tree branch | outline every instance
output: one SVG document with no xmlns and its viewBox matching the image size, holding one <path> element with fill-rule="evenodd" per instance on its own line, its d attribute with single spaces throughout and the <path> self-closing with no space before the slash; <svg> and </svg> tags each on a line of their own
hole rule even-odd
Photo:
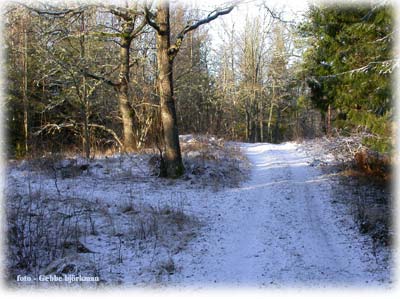
<svg viewBox="0 0 400 299">
<path fill-rule="evenodd" d="M 146 5 L 144 5 L 144 14 L 146 22 L 158 32 L 156 33 L 162 34 L 162 32 L 160 28 L 156 22 L 154 20 L 155 17 L 153 13 L 150 11 L 149 6 L 148 7 L 146 3 Z"/>
<path fill-rule="evenodd" d="M 273 19 L 277 20 L 283 23 L 293 23 L 293 21 L 289 21 L 285 20 L 282 19 L 281 14 L 278 15 L 277 13 L 272 10 L 271 10 L 264 2 L 263 7 L 266 9 Z"/>
<path fill-rule="evenodd" d="M 101 81 L 109 85 L 114 87 L 118 87 L 119 85 L 119 83 L 116 83 L 111 80 L 101 76 L 89 73 L 87 71 L 83 70 L 80 72 L 82 72 L 84 76 Z"/>
<path fill-rule="evenodd" d="M 397 68 L 400 64 L 400 59 L 393 58 L 395 59 L 391 59 L 383 61 L 379 61 L 369 62 L 368 64 L 358 68 L 343 72 L 329 75 L 322 76 L 318 76 L 318 78 L 324 79 L 329 78 L 336 78 L 336 77 L 349 74 L 352 75 L 356 73 L 366 73 L 372 70 L 380 68 L 378 67 L 385 68 L 378 73 L 382 75 L 392 73 L 396 67 Z"/>
<path fill-rule="evenodd" d="M 43 126 L 37 131 L 33 133 L 34 136 L 38 136 L 44 132 L 47 131 L 49 134 L 53 132 L 58 131 L 58 132 L 62 129 L 69 128 L 73 128 L 77 125 L 74 123 L 63 123 L 59 124 L 47 124 Z"/>
<path fill-rule="evenodd" d="M 214 20 L 218 18 L 220 16 L 228 14 L 237 6 L 238 2 L 237 2 L 232 5 L 226 8 L 222 9 L 217 9 L 213 11 L 205 18 L 198 21 L 193 24 L 187 24 L 183 29 L 177 36 L 175 43 L 168 49 L 168 53 L 171 61 L 172 60 L 173 60 L 177 54 L 182 44 L 184 38 L 187 33 L 196 29 L 200 26 L 209 23 Z"/>
<path fill-rule="evenodd" d="M 132 15 L 127 11 L 122 11 L 121 8 L 117 9 L 113 7 L 109 7 L 109 9 L 110 13 L 115 15 L 125 20 L 126 21 L 132 21 Z"/>
<path fill-rule="evenodd" d="M 124 147 L 122 142 L 118 137 L 116 133 L 112 130 L 102 125 L 94 124 L 88 124 L 89 127 L 97 128 L 102 129 L 102 130 L 107 132 L 112 135 L 122 149 Z"/>
<path fill-rule="evenodd" d="M 59 132 L 62 129 L 67 129 L 71 128 L 73 129 L 77 126 L 83 126 L 83 124 L 81 123 L 77 123 L 71 122 L 73 123 L 68 123 L 54 124 L 50 123 L 43 126 L 37 131 L 32 134 L 35 136 L 37 136 L 41 134 L 46 131 L 50 133 L 57 131 Z M 119 139 L 117 134 L 111 129 L 107 128 L 106 126 L 97 124 L 91 124 L 88 124 L 89 127 L 98 128 L 112 135 L 121 148 L 123 148 L 123 144 L 121 140 Z"/>
<path fill-rule="evenodd" d="M 80 6 L 76 8 L 69 9 L 65 9 L 57 10 L 52 8 L 47 10 L 45 9 L 41 9 L 29 6 L 25 4 L 20 2 L 15 2 L 18 4 L 24 7 L 29 10 L 34 12 L 40 15 L 45 15 L 52 16 L 57 18 L 61 18 L 64 17 L 69 14 L 79 14 L 83 12 L 89 7 L 88 5 Z"/>
<path fill-rule="evenodd" d="M 146 25 L 147 25 L 148 21 L 146 18 L 144 18 L 137 28 L 132 31 L 130 35 L 130 38 L 133 39 L 141 32 Z"/>
</svg>

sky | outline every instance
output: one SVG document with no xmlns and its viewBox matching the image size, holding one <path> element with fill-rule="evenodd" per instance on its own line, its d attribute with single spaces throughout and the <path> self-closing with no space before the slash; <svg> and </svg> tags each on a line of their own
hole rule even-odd
<svg viewBox="0 0 400 299">
<path fill-rule="evenodd" d="M 300 22 L 303 18 L 303 16 L 307 9 L 309 3 L 305 0 L 299 0 L 295 1 L 291 0 L 242 0 L 240 4 L 233 11 L 227 15 L 222 16 L 208 24 L 204 25 L 208 30 L 208 33 L 212 40 L 211 47 L 211 53 L 219 51 L 224 42 L 221 37 L 225 36 L 223 28 L 232 28 L 233 22 L 236 36 L 240 36 L 244 29 L 247 16 L 256 16 L 260 14 L 260 6 L 265 2 L 272 11 L 278 12 L 282 12 L 282 20 Z M 201 1 L 195 0 L 176 0 L 190 4 L 193 3 L 195 7 L 200 7 L 204 12 L 203 16 L 207 16 L 207 14 L 217 8 L 227 7 L 233 1 L 225 0 L 205 0 Z M 267 13 L 266 12 L 263 8 L 263 13 Z M 270 42 L 267 39 L 267 44 Z"/>
<path fill-rule="evenodd" d="M 259 0 L 242 0 L 238 7 L 233 10 L 228 16 L 223 16 L 224 20 L 227 19 L 233 19 L 239 28 L 244 26 L 244 22 L 245 18 L 243 17 L 247 14 L 251 15 L 255 15 L 259 13 L 257 6 L 258 6 L 264 2 L 266 2 L 269 8 L 272 9 L 276 8 L 279 9 L 283 9 L 285 12 L 285 19 L 296 19 L 300 16 L 306 11 L 307 7 L 307 0 L 283 0 L 265 0 L 267 1 Z M 221 0 L 177 0 L 177 2 L 191 3 L 196 4 L 206 11 L 211 11 L 216 8 L 225 7 L 233 1 Z"/>
</svg>

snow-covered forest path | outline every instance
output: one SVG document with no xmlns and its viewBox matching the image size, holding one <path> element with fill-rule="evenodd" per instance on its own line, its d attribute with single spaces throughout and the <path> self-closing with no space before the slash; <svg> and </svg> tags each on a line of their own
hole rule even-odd
<svg viewBox="0 0 400 299">
<path fill-rule="evenodd" d="M 294 143 L 278 144 L 242 144 L 243 149 L 248 156 L 252 167 L 251 178 L 239 188 L 225 190 L 206 203 L 206 231 L 191 248 L 190 255 L 182 256 L 179 264 L 184 265 L 172 280 L 179 285 L 218 286 L 230 285 L 279 287 L 308 286 L 355 286 L 377 284 L 382 278 L 374 269 L 375 257 L 362 248 L 362 238 L 356 231 L 340 225 L 343 215 L 337 215 L 332 203 L 332 195 L 330 182 L 319 170 L 309 165 L 310 158 Z"/>
</svg>

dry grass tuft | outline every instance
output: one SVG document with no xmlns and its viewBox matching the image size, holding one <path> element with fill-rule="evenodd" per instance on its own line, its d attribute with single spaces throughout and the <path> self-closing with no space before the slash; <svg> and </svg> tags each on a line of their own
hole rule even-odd
<svg viewBox="0 0 400 299">
<path fill-rule="evenodd" d="M 248 178 L 249 170 L 249 164 L 247 158 L 242 152 L 239 147 L 232 143 L 225 142 L 223 139 L 218 139 L 212 136 L 207 136 L 199 135 L 197 136 L 187 136 L 181 140 L 183 158 L 186 171 L 186 175 L 185 179 L 190 180 L 192 184 L 199 184 L 205 187 L 211 187 L 217 190 L 226 187 L 235 187 L 239 186 L 241 182 Z"/>
</svg>

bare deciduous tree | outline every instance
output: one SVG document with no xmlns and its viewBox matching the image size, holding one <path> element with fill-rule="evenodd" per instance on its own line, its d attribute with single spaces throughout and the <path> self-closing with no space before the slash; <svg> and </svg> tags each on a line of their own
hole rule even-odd
<svg viewBox="0 0 400 299">
<path fill-rule="evenodd" d="M 175 105 L 173 89 L 173 63 L 176 56 L 179 51 L 186 34 L 196 29 L 200 26 L 208 23 L 223 15 L 230 13 L 236 5 L 232 5 L 223 9 L 218 9 L 210 13 L 206 18 L 196 21 L 188 23 L 179 33 L 176 38 L 175 42 L 171 45 L 170 10 L 170 4 L 168 0 L 157 0 L 157 13 L 152 13 L 149 7 L 145 7 L 145 14 L 148 24 L 156 30 L 158 69 L 158 85 L 160 97 L 161 117 L 164 140 L 165 148 L 165 154 L 163 157 L 163 167 L 161 174 L 168 177 L 180 177 L 184 172 L 184 168 L 181 155 L 178 129 Z"/>
</svg>

